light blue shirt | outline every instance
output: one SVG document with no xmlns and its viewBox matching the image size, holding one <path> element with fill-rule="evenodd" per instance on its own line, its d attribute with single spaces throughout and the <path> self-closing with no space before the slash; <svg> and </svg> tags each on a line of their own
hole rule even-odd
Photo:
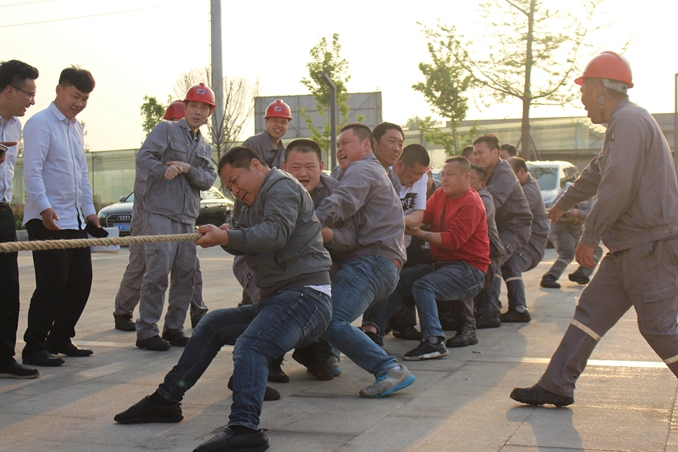
<svg viewBox="0 0 678 452">
<path fill-rule="evenodd" d="M 10 203 L 12 198 L 13 188 L 13 180 L 14 172 L 18 151 L 18 144 L 7 149 L 5 162 L 0 163 L 0 203 Z M 0 142 L 19 142 L 22 130 L 20 121 L 16 117 L 12 116 L 6 121 L 0 116 Z"/>
<path fill-rule="evenodd" d="M 84 229 L 86 217 L 96 213 L 90 184 L 88 178 L 88 169 L 83 145 L 84 141 L 83 132 L 80 124 L 76 119 L 69 120 L 59 110 L 53 102 L 48 108 L 39 112 L 27 121 L 24 128 L 24 183 L 26 191 L 26 200 L 24 214 L 24 224 L 33 219 L 42 219 L 41 212 L 49 208 L 54 209 L 60 219 L 55 223 L 62 229 Z"/>
</svg>

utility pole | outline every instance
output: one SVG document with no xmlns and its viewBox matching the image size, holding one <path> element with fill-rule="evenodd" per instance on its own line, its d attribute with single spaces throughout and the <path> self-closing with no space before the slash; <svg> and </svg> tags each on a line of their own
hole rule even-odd
<svg viewBox="0 0 678 452">
<path fill-rule="evenodd" d="M 335 85 L 326 72 L 322 72 L 320 76 L 322 80 L 328 87 L 330 91 L 330 97 L 329 101 L 330 113 L 331 137 L 331 157 L 330 155 L 331 166 L 330 170 L 333 170 L 337 163 L 336 159 L 337 141 L 337 98 L 336 87 Z"/>
<path fill-rule="evenodd" d="M 224 101 L 223 100 L 223 77 L 222 54 L 221 14 L 221 0 L 211 0 L 211 72 L 212 78 L 211 83 L 211 87 L 215 94 L 215 102 L 216 106 L 212 118 L 212 134 L 213 132 L 212 142 L 216 144 L 219 149 L 222 146 Z"/>
</svg>

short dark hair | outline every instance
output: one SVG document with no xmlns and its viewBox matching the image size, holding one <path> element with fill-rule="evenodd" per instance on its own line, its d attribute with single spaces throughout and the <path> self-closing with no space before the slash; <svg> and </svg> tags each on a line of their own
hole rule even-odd
<svg viewBox="0 0 678 452">
<path fill-rule="evenodd" d="M 314 141 L 309 139 L 297 139 L 288 144 L 285 151 L 285 161 L 287 161 L 289 156 L 290 152 L 294 151 L 304 153 L 314 153 L 317 155 L 319 163 L 323 161 L 322 157 L 322 153 L 320 148 L 318 144 Z"/>
<path fill-rule="evenodd" d="M 69 86 L 73 86 L 80 91 L 86 93 L 92 92 L 95 86 L 95 81 L 91 73 L 87 70 L 83 69 L 78 66 L 72 65 L 61 72 L 59 80 L 59 85 L 66 87 Z"/>
<path fill-rule="evenodd" d="M 471 164 L 471 169 L 476 171 L 477 174 L 480 181 L 485 182 L 487 181 L 487 172 L 482 166 L 474 164 Z"/>
<path fill-rule="evenodd" d="M 388 130 L 394 129 L 399 131 L 404 139 L 405 136 L 401 126 L 393 123 L 387 122 L 382 122 L 375 127 L 372 131 L 372 135 L 377 142 L 379 142 L 380 138 L 387 133 Z"/>
<path fill-rule="evenodd" d="M 404 148 L 399 160 L 401 160 L 405 163 L 406 167 L 410 168 L 414 167 L 417 163 L 423 166 L 429 167 L 430 161 L 430 157 L 427 150 L 422 146 L 418 144 L 410 144 Z"/>
<path fill-rule="evenodd" d="M 225 165 L 229 165 L 235 168 L 240 168 L 249 169 L 251 161 L 254 159 L 258 160 L 264 167 L 269 167 L 259 156 L 256 152 L 249 148 L 244 146 L 238 146 L 227 151 L 220 159 L 218 163 L 218 169 L 217 173 L 220 174 Z"/>
<path fill-rule="evenodd" d="M 462 151 L 461 156 L 462 156 L 468 159 L 469 158 L 472 156 L 473 152 L 473 147 L 472 145 L 468 145 L 467 147 L 466 145 Z"/>
<path fill-rule="evenodd" d="M 357 123 L 351 123 L 346 125 L 341 128 L 340 133 L 351 129 L 353 133 L 358 136 L 361 142 L 367 139 L 370 141 L 370 146 L 372 146 L 372 138 L 373 136 L 371 131 L 368 127 L 363 124 Z"/>
<path fill-rule="evenodd" d="M 524 169 L 528 173 L 528 169 L 525 160 L 519 157 L 512 157 L 508 159 L 508 162 L 511 166 L 514 171 L 514 172 L 518 172 L 520 169 Z"/>
<path fill-rule="evenodd" d="M 481 136 L 476 139 L 473 143 L 475 145 L 482 142 L 486 143 L 490 149 L 491 150 L 500 148 L 499 147 L 499 140 L 498 138 L 495 134 L 489 133 Z"/>
<path fill-rule="evenodd" d="M 26 79 L 36 80 L 39 76 L 39 72 L 36 68 L 18 60 L 11 60 L 0 63 L 0 92 L 4 91 L 9 85 L 21 85 L 22 88 Z"/>
<path fill-rule="evenodd" d="M 465 157 L 460 156 L 457 156 L 449 158 L 444 162 L 445 164 L 450 163 L 457 163 L 464 173 L 470 173 L 471 164 L 470 163 Z"/>
<path fill-rule="evenodd" d="M 502 144 L 501 147 L 501 149 L 506 150 L 508 154 L 512 157 L 515 157 L 517 154 L 517 150 L 515 146 L 510 144 Z"/>
</svg>

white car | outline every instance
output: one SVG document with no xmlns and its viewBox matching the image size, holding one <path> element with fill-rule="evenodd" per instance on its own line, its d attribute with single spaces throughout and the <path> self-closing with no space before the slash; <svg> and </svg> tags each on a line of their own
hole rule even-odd
<svg viewBox="0 0 678 452">
<path fill-rule="evenodd" d="M 526 163 L 530 174 L 536 179 L 541 191 L 546 208 L 550 209 L 559 191 L 575 181 L 579 175 L 579 170 L 574 164 L 564 161 L 528 161 Z"/>
</svg>

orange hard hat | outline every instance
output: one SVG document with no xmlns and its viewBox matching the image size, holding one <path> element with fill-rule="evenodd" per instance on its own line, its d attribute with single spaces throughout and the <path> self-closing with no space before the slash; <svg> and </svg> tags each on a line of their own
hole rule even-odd
<svg viewBox="0 0 678 452">
<path fill-rule="evenodd" d="M 584 79 L 589 78 L 598 78 L 611 80 L 621 82 L 627 85 L 631 89 L 634 85 L 632 81 L 632 72 L 629 62 L 623 57 L 614 52 L 606 51 L 595 57 L 588 63 L 581 77 L 576 79 L 575 83 L 579 85 L 583 84 Z"/>
<path fill-rule="evenodd" d="M 291 121 L 292 119 L 291 111 L 290 107 L 286 103 L 279 99 L 277 99 L 268 106 L 265 113 L 264 119 L 271 117 L 275 117 L 286 118 Z"/>
<path fill-rule="evenodd" d="M 163 118 L 164 120 L 177 121 L 184 118 L 185 114 L 184 101 L 173 101 L 168 107 Z"/>
<path fill-rule="evenodd" d="M 183 102 L 194 101 L 205 103 L 211 106 L 213 111 L 216 105 L 215 102 L 215 95 L 213 91 L 207 86 L 203 83 L 194 86 L 189 89 Z"/>
</svg>

